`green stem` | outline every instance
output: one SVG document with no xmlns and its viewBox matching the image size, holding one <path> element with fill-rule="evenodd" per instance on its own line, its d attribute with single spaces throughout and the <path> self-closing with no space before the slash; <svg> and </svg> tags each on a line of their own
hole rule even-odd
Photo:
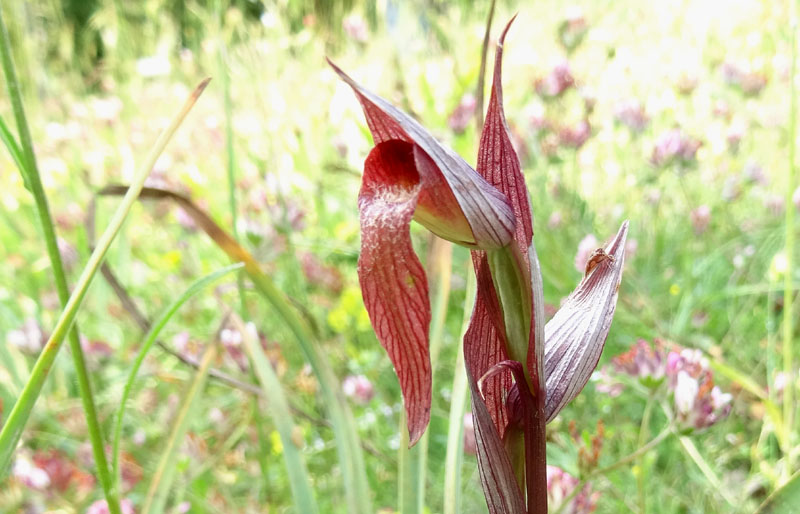
<svg viewBox="0 0 800 514">
<path fill-rule="evenodd" d="M 735 508 L 739 505 L 737 502 L 723 486 L 719 479 L 709 465 L 702 456 L 691 439 L 685 436 L 679 436 L 679 440 L 681 445 L 689 456 L 694 462 L 710 484 L 730 506 Z"/>
<path fill-rule="evenodd" d="M 103 259 L 143 186 L 145 180 L 158 157 L 205 87 L 210 79 L 206 79 L 194 91 L 182 109 L 160 136 L 140 168 L 136 171 L 131 186 L 121 202 L 91 255 L 51 334 L 34 366 L 31 374 L 0 433 L 0 473 L 4 473 L 8 468 L 14 450 L 50 370 L 67 334 L 70 330 L 90 284 Z M 108 472 L 107 463 L 104 470 L 98 465 L 99 474 L 104 472 L 103 483 L 108 486 L 110 495 L 114 500 L 113 482 Z M 101 446 L 102 461 L 95 453 L 98 464 L 106 459 Z"/>
<path fill-rule="evenodd" d="M 464 416 L 467 404 L 468 390 L 463 346 L 462 341 L 469 325 L 476 293 L 476 279 L 470 265 L 467 270 L 467 278 L 466 293 L 463 306 L 463 317 L 453 382 L 445 463 L 445 468 L 443 514 L 456 514 L 461 511 L 460 506 L 460 491 L 461 467 L 463 452 L 463 434 Z"/>
<path fill-rule="evenodd" d="M 70 296 L 47 198 L 38 171 L 32 140 L 23 105 L 20 86 L 13 60 L 8 32 L 0 8 L 0 20 L 2 65 L 20 139 L 21 154 L 15 157 L 26 186 L 33 194 L 60 302 L 63 307 L 67 306 Z M 104 442 L 93 397 L 90 378 L 76 326 L 69 331 L 69 343 L 88 431 L 99 480 L 103 489 L 110 514 L 120 514 L 119 500 L 109 470 L 104 448 Z M 12 454 L 28 416 L 23 409 L 21 418 L 16 418 L 17 424 L 12 424 L 12 418 L 22 400 L 21 395 L 0 435 L 0 476 L 5 474 Z M 13 137 L 4 126 L 8 139 L 13 142 Z M 37 394 L 37 390 L 30 402 L 30 409 Z M 28 391 L 29 380 L 22 394 Z M 7 142 L 10 151 L 12 146 Z"/>
<path fill-rule="evenodd" d="M 452 256 L 452 243 L 435 237 L 432 241 L 429 266 L 433 269 L 430 275 L 436 286 L 433 304 L 430 334 L 430 355 L 432 374 L 432 380 L 435 381 L 435 372 L 442 344 L 450 292 Z M 421 513 L 425 511 L 425 493 L 427 474 L 427 467 L 430 430 L 423 434 L 418 444 L 416 483 L 416 512 Z"/>
<path fill-rule="evenodd" d="M 483 107 L 484 103 L 485 74 L 490 35 L 493 18 L 496 4 L 496 0 L 491 0 L 482 46 L 481 58 L 479 71 L 478 82 L 476 88 L 476 107 L 475 116 L 477 132 L 479 135 L 483 129 L 484 119 Z"/>
<path fill-rule="evenodd" d="M 235 172 L 236 166 L 234 142 L 232 105 L 230 77 L 227 62 L 227 53 L 225 43 L 223 39 L 223 28 L 221 20 L 223 16 L 221 5 L 218 5 L 220 25 L 218 29 L 219 33 L 219 51 L 218 55 L 219 71 L 222 81 L 225 122 L 226 169 L 228 189 L 228 198 L 231 217 L 231 232 L 236 242 L 240 241 L 238 229 L 238 206 L 236 194 Z M 240 315 L 247 319 L 244 280 L 244 271 L 237 273 L 237 285 L 240 303 Z"/>
<path fill-rule="evenodd" d="M 400 441 L 398 450 L 397 489 L 398 504 L 397 508 L 398 514 L 410 514 L 417 504 L 415 497 L 416 492 L 412 485 L 413 481 L 412 470 L 417 451 L 414 449 L 409 448 L 409 437 L 405 412 L 403 411 L 399 417 L 399 423 L 398 428 L 400 435 Z"/>
<path fill-rule="evenodd" d="M 789 158 L 786 189 L 785 228 L 785 248 L 787 265 L 784 280 L 783 335 L 783 360 L 786 385 L 784 390 L 783 413 L 783 420 L 785 433 L 784 440 L 785 446 L 783 450 L 788 463 L 784 467 L 784 478 L 788 478 L 789 474 L 794 467 L 791 449 L 792 443 L 793 423 L 795 406 L 794 401 L 795 379 L 793 359 L 793 307 L 792 278 L 794 251 L 794 214 L 795 210 L 792 206 L 792 197 L 795 186 L 796 107 L 796 90 L 795 85 L 796 65 L 797 21 L 796 4 L 792 1 L 791 28 L 790 109 L 789 132 Z"/>
<path fill-rule="evenodd" d="M 649 436 L 649 425 L 655 398 L 651 395 L 648 397 L 639 430 L 637 446 L 640 447 L 644 446 L 646 438 Z M 637 475 L 637 483 L 639 506 L 639 513 L 646 514 L 646 487 L 644 463 L 644 459 L 640 458 L 638 462 L 639 473 Z"/>
</svg>

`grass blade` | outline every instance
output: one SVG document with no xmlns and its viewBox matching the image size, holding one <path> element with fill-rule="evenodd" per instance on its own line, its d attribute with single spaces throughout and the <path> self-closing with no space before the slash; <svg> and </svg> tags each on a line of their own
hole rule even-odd
<svg viewBox="0 0 800 514">
<path fill-rule="evenodd" d="M 253 364 L 256 375 L 267 399 L 267 405 L 270 415 L 282 442 L 282 450 L 292 493 L 297 512 L 312 514 L 319 512 L 310 483 L 306 466 L 299 449 L 292 436 L 295 426 L 283 388 L 271 364 L 259 342 L 254 339 L 244 326 L 241 320 L 233 316 L 234 323 L 237 324 L 248 354 Z"/>
<path fill-rule="evenodd" d="M 130 370 L 115 417 L 115 425 L 113 434 L 112 453 L 112 472 L 116 482 L 118 490 L 121 480 L 119 462 L 121 433 L 125 408 L 139 370 L 148 352 L 155 342 L 161 331 L 180 307 L 201 290 L 231 272 L 244 267 L 240 262 L 220 269 L 201 278 L 189 286 L 183 294 L 170 305 L 153 325 L 145 336 L 144 341 Z"/>
<path fill-rule="evenodd" d="M 118 232 L 131 207 L 136 200 L 146 178 L 155 162 L 210 80 L 206 78 L 192 93 L 181 110 L 159 137 L 143 164 L 136 171 L 132 185 L 120 204 L 92 254 L 62 312 L 51 334 L 33 368 L 32 372 L 0 433 L 0 474 L 5 473 L 9 466 L 11 457 L 44 383 L 67 333 L 72 325 L 86 292 L 114 238 Z"/>
<path fill-rule="evenodd" d="M 466 411 L 468 391 L 462 340 L 464 334 L 468 328 L 476 293 L 476 278 L 470 267 L 467 271 L 467 287 L 463 307 L 463 319 L 457 359 L 452 390 L 451 405 L 449 417 L 447 444 L 445 461 L 444 496 L 444 514 L 456 514 L 461 511 L 460 498 L 461 489 L 460 485 L 463 450 L 463 433 L 464 415 Z"/>
<path fill-rule="evenodd" d="M 176 202 L 193 220 L 232 260 L 244 263 L 245 270 L 259 293 L 266 299 L 293 334 L 320 384 L 320 391 L 332 425 L 344 481 L 348 513 L 372 514 L 370 494 L 367 482 L 363 454 L 352 413 L 341 390 L 338 380 L 306 324 L 295 311 L 286 297 L 263 271 L 254 257 L 186 196 L 158 188 L 141 188 L 140 198 L 167 199 Z M 98 193 L 102 195 L 127 195 L 130 189 L 126 186 L 108 186 Z"/>
<path fill-rule="evenodd" d="M 452 243 L 434 236 L 432 242 L 428 260 L 429 271 L 428 275 L 431 287 L 435 292 L 432 304 L 432 319 L 430 331 L 430 354 L 433 384 L 435 381 L 435 372 L 442 344 L 451 286 L 452 262 Z M 425 510 L 425 497 L 430 431 L 426 429 L 417 446 L 415 497 L 417 502 L 415 512 L 422 514 Z"/>
<path fill-rule="evenodd" d="M 208 344 L 202 358 L 196 374 L 181 402 L 181 408 L 177 415 L 165 447 L 162 451 L 157 468 L 150 483 L 142 512 L 144 514 L 162 514 L 167 500 L 167 496 L 174 478 L 175 466 L 175 455 L 178 445 L 184 438 L 187 431 L 191 413 L 198 397 L 204 386 L 208 376 L 208 370 L 216 354 L 216 341 Z"/>
</svg>

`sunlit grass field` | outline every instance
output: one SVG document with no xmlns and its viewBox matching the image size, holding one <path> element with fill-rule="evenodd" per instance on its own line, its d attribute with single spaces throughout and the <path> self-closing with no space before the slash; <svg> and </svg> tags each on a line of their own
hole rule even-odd
<svg viewBox="0 0 800 514">
<path fill-rule="evenodd" d="M 490 35 L 489 62 L 501 27 L 518 12 L 505 44 L 504 105 L 531 196 L 536 241 L 549 315 L 581 279 L 587 252 L 606 242 L 626 218 L 631 224 L 619 304 L 596 375 L 548 429 L 548 463 L 588 482 L 594 512 L 709 513 L 752 512 L 797 470 L 798 417 L 794 405 L 783 406 L 784 390 L 796 389 L 797 355 L 788 365 L 784 324 L 786 283 L 794 296 L 799 273 L 786 242 L 800 199 L 791 171 L 792 8 L 787 2 L 622 1 L 498 3 Z M 206 76 L 213 80 L 155 165 L 146 184 L 186 194 L 252 253 L 320 346 L 354 414 L 374 512 L 398 512 L 402 498 L 402 400 L 396 376 L 369 323 L 356 274 L 359 245 L 358 193 L 362 166 L 372 142 L 357 99 L 324 61 L 328 57 L 366 87 L 403 108 L 474 165 L 479 134 L 474 113 L 489 2 L 350 2 L 325 8 L 282 2 L 142 2 L 140 6 L 101 1 L 83 29 L 102 42 L 102 57 L 87 57 L 94 37 L 75 38 L 60 5 L 3 4 L 39 169 L 52 212 L 69 284 L 73 286 L 120 199 L 96 194 L 105 186 L 127 183 L 189 92 Z M 246 276 L 233 272 L 197 293 L 171 317 L 145 360 L 126 408 L 121 438 L 122 499 L 141 513 L 153 480 L 170 480 L 164 512 L 297 512 L 284 460 L 284 447 L 245 345 L 252 326 L 292 409 L 292 440 L 306 465 L 320 513 L 349 513 L 337 449 L 319 382 L 288 326 Z M 105 259 L 110 273 L 96 276 L 77 317 L 102 429 L 109 443 L 125 382 L 148 327 L 196 280 L 232 262 L 183 209 L 167 200 L 137 202 Z M 0 418 L 4 423 L 61 311 L 35 205 L 9 152 L 0 151 Z M 97 479 L 69 348 L 63 348 L 24 430 L 10 473 L 0 481 L 0 512 L 85 512 L 104 495 Z M 466 451 L 456 471 L 445 465 L 456 362 L 471 271 L 468 249 L 453 246 L 441 349 L 435 370 L 428 454 L 421 483 L 424 512 L 441 513 L 446 494 L 457 494 L 461 513 L 486 512 L 474 455 Z M 615 358 L 641 341 L 700 351 L 721 393 L 730 395 L 728 411 L 702 430 L 679 424 L 679 394 L 661 378 L 616 371 L 624 388 L 608 391 Z M 155 473 L 206 349 L 217 345 L 210 377 L 197 396 L 165 478 Z M 412 224 L 413 241 L 427 268 L 442 254 L 428 232 Z M 17 133 L 6 87 L 0 97 L 0 116 Z M 448 471 L 461 479 L 456 493 L 444 491 Z M 623 460 L 667 430 L 651 447 Z M 120 290 L 126 291 L 136 308 L 121 301 Z"/>
</svg>

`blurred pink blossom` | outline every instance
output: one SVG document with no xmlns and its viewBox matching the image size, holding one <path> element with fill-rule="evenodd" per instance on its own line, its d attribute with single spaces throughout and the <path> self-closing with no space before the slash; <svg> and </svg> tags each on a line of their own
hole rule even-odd
<svg viewBox="0 0 800 514">
<path fill-rule="evenodd" d="M 748 65 L 744 65 L 727 60 L 722 64 L 720 69 L 724 81 L 731 85 L 738 86 L 745 94 L 754 95 L 759 94 L 767 84 L 767 76 L 762 72 L 753 69 Z"/>
<path fill-rule="evenodd" d="M 45 337 L 39 324 L 34 318 L 27 318 L 21 327 L 8 331 L 6 335 L 6 342 L 11 346 L 17 347 L 20 351 L 27 353 L 36 354 L 41 350 L 45 342 Z"/>
<path fill-rule="evenodd" d="M 569 63 L 565 60 L 558 61 L 550 72 L 543 78 L 537 79 L 535 83 L 535 89 L 540 96 L 547 98 L 551 98 L 559 96 L 576 83 L 570 70 Z"/>
<path fill-rule="evenodd" d="M 651 162 L 657 166 L 665 166 L 677 162 L 681 164 L 689 164 L 696 160 L 696 154 L 702 143 L 702 142 L 687 135 L 679 128 L 673 128 L 661 134 L 657 140 L 654 146 L 651 157 Z"/>
<path fill-rule="evenodd" d="M 783 214 L 785 206 L 784 197 L 780 195 L 776 194 L 767 194 L 764 198 L 764 205 L 767 210 L 774 216 L 779 216 Z"/>
<path fill-rule="evenodd" d="M 574 148 L 579 148 L 584 145 L 591 135 L 591 128 L 587 120 L 583 120 L 572 126 L 565 127 L 559 130 L 559 141 L 562 146 Z"/>
<path fill-rule="evenodd" d="M 463 448 L 464 452 L 470 455 L 477 455 L 477 446 L 475 432 L 473 415 L 470 411 L 464 414 L 463 423 L 464 434 L 463 435 Z"/>
<path fill-rule="evenodd" d="M 12 476 L 22 484 L 31 489 L 44 490 L 51 484 L 50 478 L 46 471 L 37 465 L 26 455 L 22 452 L 17 452 L 12 470 Z"/>
<path fill-rule="evenodd" d="M 79 255 L 76 247 L 66 240 L 59 236 L 57 239 L 57 244 L 64 268 L 67 272 L 71 272 L 75 267 L 79 259 Z"/>
<path fill-rule="evenodd" d="M 757 162 L 750 160 L 745 165 L 742 174 L 747 181 L 757 184 L 763 187 L 767 186 L 769 181 L 762 167 Z"/>
<path fill-rule="evenodd" d="M 739 178 L 735 176 L 732 176 L 727 178 L 723 184 L 721 195 L 722 199 L 727 202 L 732 202 L 739 198 L 742 192 Z"/>
<path fill-rule="evenodd" d="M 86 514 L 109 514 L 109 509 L 106 500 L 102 499 L 103 500 L 98 500 L 91 504 L 86 511 Z M 126 498 L 120 501 L 120 506 L 122 514 L 135 514 L 133 503 L 131 500 Z"/>
<path fill-rule="evenodd" d="M 349 375 L 344 380 L 342 384 L 342 389 L 345 395 L 353 400 L 360 405 L 366 405 L 371 401 L 375 393 L 373 384 L 363 375 Z"/>
<path fill-rule="evenodd" d="M 626 126 L 631 130 L 635 132 L 641 132 L 647 126 L 649 119 L 640 101 L 634 98 L 622 101 L 617 104 L 614 109 L 614 117 L 616 121 Z"/>
<path fill-rule="evenodd" d="M 705 205 L 702 205 L 691 211 L 690 216 L 691 223 L 696 234 L 699 235 L 705 232 L 711 220 L 711 210 L 709 206 Z"/>
<path fill-rule="evenodd" d="M 242 372 L 247 371 L 249 364 L 246 354 L 244 350 L 242 333 L 237 329 L 233 328 L 223 328 L 219 334 L 219 339 L 227 353 Z"/>
<path fill-rule="evenodd" d="M 563 217 L 560 211 L 553 211 L 550 216 L 547 224 L 548 228 L 553 229 L 559 228 L 563 222 Z"/>
<path fill-rule="evenodd" d="M 734 151 L 738 150 L 740 144 L 742 140 L 745 136 L 747 132 L 747 126 L 742 122 L 734 122 L 728 129 L 726 136 L 726 140 L 729 147 Z"/>
<path fill-rule="evenodd" d="M 365 43 L 368 39 L 368 29 L 365 21 L 361 16 L 354 14 L 343 19 L 342 26 L 344 31 L 350 38 L 360 43 Z"/>
<path fill-rule="evenodd" d="M 699 350 L 684 349 L 679 351 L 671 351 L 667 359 L 667 374 L 669 378 L 670 386 L 673 390 L 677 419 L 684 427 L 689 428 L 701 429 L 706 428 L 725 418 L 730 413 L 732 396 L 721 391 L 719 387 L 714 385 L 713 374 L 710 369 L 708 361 Z"/>
<path fill-rule="evenodd" d="M 448 126 L 457 134 L 463 133 L 475 114 L 476 106 L 476 99 L 472 93 L 466 93 L 461 99 L 459 103 L 448 118 Z"/>
<path fill-rule="evenodd" d="M 306 280 L 313 285 L 326 290 L 334 294 L 339 294 L 342 290 L 344 286 L 344 280 L 342 274 L 336 266 L 325 264 L 312 253 L 306 252 L 300 255 L 300 260 L 301 268 Z"/>
<path fill-rule="evenodd" d="M 80 343 L 83 350 L 92 369 L 98 369 L 103 363 L 113 356 L 114 352 L 113 348 L 106 342 L 101 340 L 91 340 L 81 335 Z"/>
<path fill-rule="evenodd" d="M 600 380 L 596 389 L 612 396 L 618 396 L 624 388 L 624 383 L 615 377 L 615 374 L 624 374 L 637 378 L 643 384 L 649 387 L 655 387 L 661 385 L 666 377 L 667 390 L 671 393 L 677 422 L 685 429 L 704 429 L 725 418 L 730 413 L 732 396 L 714 384 L 713 377 L 708 361 L 699 350 L 685 349 L 672 344 L 670 348 L 657 338 L 653 346 L 641 339 L 628 351 L 612 359 L 611 366 L 606 366 L 599 372 Z"/>
<path fill-rule="evenodd" d="M 583 486 L 582 490 L 575 495 L 567 506 L 563 507 L 561 505 L 567 497 L 571 495 L 580 482 L 577 478 L 571 475 L 559 467 L 547 465 L 547 482 L 548 502 L 549 510 L 563 512 L 566 514 L 588 514 L 594 512 L 597 506 L 597 494 L 591 492 L 591 487 L 588 483 Z"/>
<path fill-rule="evenodd" d="M 583 12 L 581 8 L 576 6 L 570 6 L 566 11 L 563 19 L 559 24 L 557 29 L 559 40 L 564 47 L 569 51 L 573 50 L 580 44 L 588 30 L 588 26 Z"/>
</svg>

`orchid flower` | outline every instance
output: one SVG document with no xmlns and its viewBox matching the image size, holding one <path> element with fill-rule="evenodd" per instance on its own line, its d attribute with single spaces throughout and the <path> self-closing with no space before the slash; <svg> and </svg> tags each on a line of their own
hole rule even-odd
<svg viewBox="0 0 800 514">
<path fill-rule="evenodd" d="M 533 242 L 533 218 L 529 195 L 504 116 L 501 83 L 502 48 L 510 22 L 498 41 L 492 91 L 478 150 L 477 170 L 431 136 L 419 123 L 383 99 L 363 88 L 334 64 L 330 65 L 357 95 L 376 145 L 366 158 L 359 199 L 362 241 L 358 269 L 365 305 L 378 338 L 394 365 L 402 389 L 411 446 L 418 440 L 429 423 L 431 399 L 431 370 L 427 339 L 431 315 L 426 276 L 413 248 L 408 227 L 414 219 L 438 236 L 471 249 L 477 281 L 477 294 L 471 321 L 464 339 L 465 361 L 470 382 L 480 475 L 491 513 L 546 512 L 545 422 L 552 420 L 583 388 L 599 359 L 613 317 L 623 266 L 627 221 L 605 249 L 599 249 L 587 260 L 584 278 L 545 327 L 541 271 Z M 525 472 L 515 474 L 505 444 L 513 432 L 524 434 Z"/>
</svg>

